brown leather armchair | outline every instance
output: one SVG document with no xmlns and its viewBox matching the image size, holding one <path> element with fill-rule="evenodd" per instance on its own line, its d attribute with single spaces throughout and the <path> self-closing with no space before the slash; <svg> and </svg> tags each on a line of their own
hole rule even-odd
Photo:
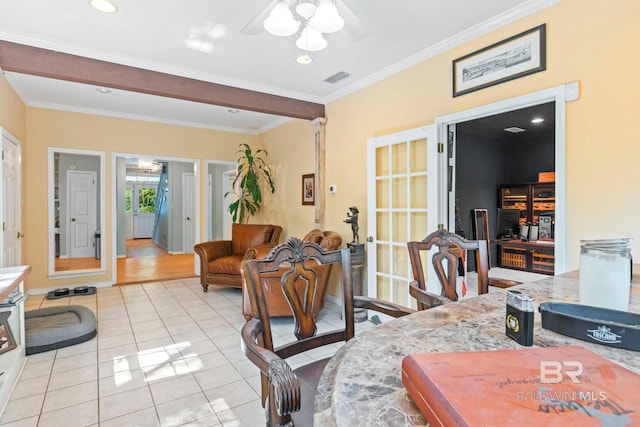
<svg viewBox="0 0 640 427">
<path fill-rule="evenodd" d="M 263 284 L 264 292 L 266 298 L 267 308 L 270 317 L 292 316 L 292 311 L 285 297 L 282 292 L 280 278 L 285 270 L 281 267 L 277 272 L 264 274 Z M 312 242 L 329 251 L 337 250 L 342 245 L 342 238 L 337 232 L 315 229 L 307 233 L 302 240 L 304 242 Z M 318 286 L 317 290 L 318 294 L 314 301 L 313 314 L 315 320 L 324 305 L 325 295 L 332 267 L 331 265 L 318 265 L 314 263 L 313 268 L 317 275 L 317 280 Z M 246 321 L 252 318 L 252 308 L 247 292 L 246 283 L 243 279 L 243 293 L 242 297 L 243 311 Z M 255 249 L 254 256 L 244 259 L 261 259 L 268 255 L 272 248 L 265 245 Z M 304 294 L 303 290 L 306 285 L 301 279 L 295 285 L 301 295 Z"/>
<path fill-rule="evenodd" d="M 232 235 L 231 240 L 222 240 L 202 242 L 195 245 L 193 250 L 200 256 L 200 281 L 204 291 L 207 292 L 209 285 L 222 285 L 242 288 L 241 263 L 247 256 L 253 258 L 262 244 L 267 252 L 272 248 L 277 245 L 282 231 L 282 227 L 268 224 L 241 224 L 233 223 L 232 228 Z"/>
</svg>

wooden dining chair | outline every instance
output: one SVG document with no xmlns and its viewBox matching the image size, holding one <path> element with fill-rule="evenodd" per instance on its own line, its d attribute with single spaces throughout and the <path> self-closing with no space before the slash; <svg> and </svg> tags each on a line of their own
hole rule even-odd
<svg viewBox="0 0 640 427">
<path fill-rule="evenodd" d="M 252 317 L 244 326 L 241 333 L 243 350 L 248 359 L 261 370 L 262 403 L 266 410 L 267 426 L 309 426 L 313 424 L 314 401 L 319 378 L 329 358 L 316 361 L 293 370 L 287 362 L 288 358 L 316 348 L 348 340 L 354 336 L 354 307 L 375 310 L 397 318 L 415 311 L 394 304 L 366 297 L 354 296 L 353 290 L 350 249 L 327 251 L 314 242 L 305 242 L 293 236 L 272 250 L 264 259 L 244 261 L 242 268 L 252 309 Z M 313 267 L 320 265 L 333 265 L 341 277 L 343 308 L 342 318 L 344 325 L 338 329 L 320 332 L 313 314 L 314 301 L 317 295 L 317 276 Z M 272 277 L 275 271 L 282 272 L 280 282 L 282 291 L 292 309 L 295 340 L 276 347 L 263 284 L 264 276 Z"/>
<path fill-rule="evenodd" d="M 407 245 L 414 279 L 409 283 L 409 292 L 417 301 L 418 310 L 423 310 L 458 300 L 459 296 L 456 289 L 459 275 L 464 273 L 464 261 L 467 251 L 474 251 L 477 268 L 478 294 L 488 293 L 488 249 L 486 240 L 467 240 L 456 234 L 440 228 L 421 241 L 409 241 Z M 440 295 L 428 291 L 425 270 L 423 266 L 423 255 L 436 246 L 438 251 L 433 253 L 431 260 L 442 289 Z"/>
<path fill-rule="evenodd" d="M 472 227 L 473 239 L 477 240 L 480 239 L 487 241 L 488 249 L 488 269 L 491 270 L 491 256 L 490 237 L 488 215 L 488 209 L 473 209 L 472 216 Z M 489 277 L 488 282 L 489 286 L 492 286 L 505 289 L 517 285 L 521 284 L 521 282 L 503 278 Z"/>
</svg>

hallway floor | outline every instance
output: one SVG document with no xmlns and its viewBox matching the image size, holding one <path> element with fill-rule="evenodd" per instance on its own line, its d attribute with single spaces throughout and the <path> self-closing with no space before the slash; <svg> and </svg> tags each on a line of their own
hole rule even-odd
<svg viewBox="0 0 640 427">
<path fill-rule="evenodd" d="M 163 248 L 157 245 L 150 239 L 129 239 L 126 243 L 126 257 L 117 259 L 117 284 L 127 284 L 195 277 L 195 256 L 193 253 L 187 254 L 170 254 Z"/>
</svg>

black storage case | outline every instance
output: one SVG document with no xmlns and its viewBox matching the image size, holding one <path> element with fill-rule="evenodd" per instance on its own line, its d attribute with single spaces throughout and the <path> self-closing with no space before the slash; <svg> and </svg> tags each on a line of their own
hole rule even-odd
<svg viewBox="0 0 640 427">
<path fill-rule="evenodd" d="M 544 302 L 540 304 L 539 309 L 542 321 L 542 327 L 559 333 L 568 336 L 585 341 L 608 346 L 636 351 L 640 351 L 640 314 L 597 307 L 576 304 Z"/>
</svg>

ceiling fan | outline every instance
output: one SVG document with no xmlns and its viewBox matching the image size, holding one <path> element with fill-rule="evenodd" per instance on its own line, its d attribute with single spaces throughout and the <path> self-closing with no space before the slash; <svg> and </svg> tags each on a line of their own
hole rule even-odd
<svg viewBox="0 0 640 427">
<path fill-rule="evenodd" d="M 255 35 L 260 34 L 265 31 L 264 22 L 278 2 L 285 2 L 289 8 L 293 11 L 295 19 L 300 21 L 304 21 L 305 17 L 296 14 L 295 10 L 297 5 L 304 3 L 320 3 L 313 0 L 271 0 L 267 6 L 241 30 L 242 34 Z M 340 15 L 344 20 L 344 27 L 340 32 L 345 34 L 351 41 L 356 41 L 363 38 L 368 33 L 368 28 L 346 4 L 345 0 L 334 0 L 337 9 Z M 300 25 L 300 32 L 304 27 L 304 25 Z"/>
</svg>

